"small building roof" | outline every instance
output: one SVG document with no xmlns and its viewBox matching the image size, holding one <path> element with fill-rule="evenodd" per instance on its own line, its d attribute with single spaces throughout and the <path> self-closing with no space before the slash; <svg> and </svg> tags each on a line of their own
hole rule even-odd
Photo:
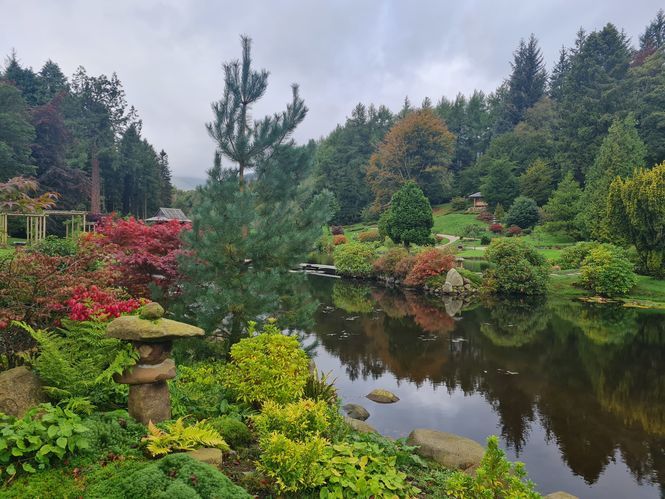
<svg viewBox="0 0 665 499">
<path fill-rule="evenodd" d="M 481 193 L 482 192 L 477 192 L 468 196 L 468 198 L 481 198 L 483 197 Z"/>
<path fill-rule="evenodd" d="M 167 221 L 176 220 L 182 222 L 191 222 L 184 213 L 181 209 L 171 208 L 159 208 L 159 209 L 155 216 L 152 217 L 145 220 L 147 222 L 163 222 Z"/>
</svg>

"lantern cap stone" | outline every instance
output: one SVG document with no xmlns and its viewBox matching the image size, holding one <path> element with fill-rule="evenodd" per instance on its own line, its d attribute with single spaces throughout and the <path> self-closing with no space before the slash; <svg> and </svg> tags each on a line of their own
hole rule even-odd
<svg viewBox="0 0 665 499">
<path fill-rule="evenodd" d="M 106 336 L 123 340 L 145 342 L 162 342 L 182 338 L 199 336 L 203 336 L 204 332 L 201 328 L 173 320 L 160 318 L 155 320 L 150 320 L 137 316 L 122 316 L 113 320 L 109 325 L 107 329 Z"/>
</svg>

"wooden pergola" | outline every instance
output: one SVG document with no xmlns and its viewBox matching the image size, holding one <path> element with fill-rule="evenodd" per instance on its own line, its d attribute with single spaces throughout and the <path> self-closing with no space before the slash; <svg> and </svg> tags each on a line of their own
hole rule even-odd
<svg viewBox="0 0 665 499">
<path fill-rule="evenodd" d="M 11 217 L 26 217 L 26 231 L 27 241 L 30 243 L 38 242 L 46 237 L 46 222 L 48 217 L 53 216 L 69 217 L 70 219 L 65 222 L 66 236 L 68 238 L 72 237 L 81 232 L 87 232 L 94 224 L 87 221 L 86 219 L 88 212 L 84 211 L 68 210 L 47 210 L 37 213 L 0 213 L 0 245 L 6 245 L 8 241 L 8 219 Z"/>
</svg>

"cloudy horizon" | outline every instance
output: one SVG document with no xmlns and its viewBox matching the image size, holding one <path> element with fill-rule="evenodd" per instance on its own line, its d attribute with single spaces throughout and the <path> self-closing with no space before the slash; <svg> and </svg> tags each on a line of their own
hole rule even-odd
<svg viewBox="0 0 665 499">
<path fill-rule="evenodd" d="M 314 2 L 278 1 L 267 3 L 247 2 L 241 6 L 201 1 L 188 2 L 149 0 L 138 3 L 127 0 L 114 2 L 63 0 L 57 2 L 0 0 L 4 18 L 0 25 L 0 52 L 5 58 L 14 48 L 22 64 L 38 71 L 48 58 L 58 63 L 68 77 L 81 65 L 92 75 L 118 73 L 130 104 L 136 107 L 143 122 L 143 134 L 157 150 L 167 150 L 174 176 L 204 177 L 212 162 L 214 146 L 203 125 L 212 119 L 210 103 L 221 98 L 223 87 L 222 63 L 240 57 L 240 33 L 252 37 L 254 66 L 271 71 L 268 91 L 253 113 L 258 117 L 283 110 L 290 97 L 290 83 L 298 83 L 310 113 L 293 137 L 300 143 L 325 136 L 343 121 L 358 102 L 381 104 L 398 111 L 407 95 L 415 106 L 427 96 L 435 102 L 443 96 L 454 98 L 457 93 L 470 94 L 475 88 L 490 93 L 509 75 L 512 55 L 520 40 L 534 33 L 538 39 L 549 71 L 562 45 L 571 46 L 580 27 L 589 32 L 611 22 L 627 33 L 634 45 L 661 5 L 658 1 L 608 2 L 549 0 L 538 2 L 495 2 L 476 0 L 457 6 L 431 0 L 413 4 L 397 2 Z"/>
</svg>

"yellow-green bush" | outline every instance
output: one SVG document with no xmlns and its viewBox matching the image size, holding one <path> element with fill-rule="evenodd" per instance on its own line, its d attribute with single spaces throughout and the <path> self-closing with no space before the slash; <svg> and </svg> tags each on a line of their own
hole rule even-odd
<svg viewBox="0 0 665 499">
<path fill-rule="evenodd" d="M 316 402 L 308 399 L 305 399 L 282 406 L 269 400 L 263 406 L 261 414 L 253 417 L 254 426 L 262 439 L 274 432 L 279 432 L 292 440 L 304 441 L 316 436 L 327 436 L 331 425 L 331 410 L 327 403 L 323 401 Z"/>
</svg>

